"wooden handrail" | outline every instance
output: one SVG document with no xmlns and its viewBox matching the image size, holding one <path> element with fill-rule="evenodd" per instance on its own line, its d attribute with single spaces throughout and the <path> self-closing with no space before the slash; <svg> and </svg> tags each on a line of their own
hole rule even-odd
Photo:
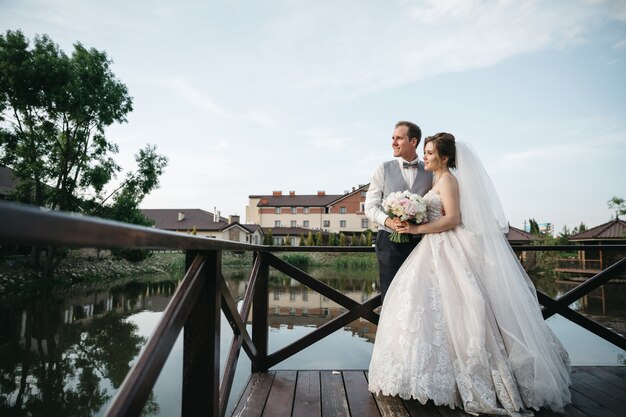
<svg viewBox="0 0 626 417">
<path fill-rule="evenodd" d="M 105 415 L 109 417 L 124 417 L 139 416 L 147 399 L 172 348 L 200 293 L 199 289 L 203 284 L 202 271 L 205 265 L 205 257 L 200 255 L 195 258 L 182 283 L 173 296 L 166 308 L 161 319 L 138 359 L 127 375 L 112 401 Z"/>
<path fill-rule="evenodd" d="M 253 371 L 265 371 L 358 318 L 364 318 L 376 324 L 379 316 L 373 310 L 381 305 L 379 294 L 360 304 L 272 254 L 292 252 L 372 253 L 375 248 L 358 246 L 344 247 L 301 247 L 256 245 L 182 234 L 72 214 L 48 211 L 33 207 L 0 201 L 0 243 L 42 244 L 69 247 L 165 249 L 186 250 L 188 259 L 186 274 L 163 314 L 159 324 L 111 402 L 106 417 L 139 415 L 179 333 L 184 327 L 183 384 L 182 414 L 221 417 L 225 412 L 240 351 L 242 346 L 251 360 Z M 268 283 L 270 266 L 283 272 L 344 307 L 348 310 L 290 345 L 268 355 Z M 626 339 L 572 310 L 568 306 L 626 269 L 626 257 L 556 300 L 538 291 L 539 301 L 545 306 L 543 313 L 546 318 L 554 314 L 559 314 L 622 348 L 626 348 Z M 255 257 L 241 308 L 237 311 L 236 304 L 225 284 L 221 271 L 221 251 L 240 251 L 253 252 Z M 626 245 L 619 244 L 545 246 L 533 245 L 511 246 L 514 251 L 571 251 L 587 250 L 626 251 Z M 220 310 L 224 312 L 230 323 L 234 334 L 221 385 L 219 381 L 219 367 Z M 252 335 L 247 334 L 246 323 L 252 309 Z"/>
</svg>

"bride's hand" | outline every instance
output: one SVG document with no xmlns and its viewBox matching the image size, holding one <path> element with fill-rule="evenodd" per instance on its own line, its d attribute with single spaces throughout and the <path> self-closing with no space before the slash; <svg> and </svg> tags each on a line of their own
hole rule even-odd
<svg viewBox="0 0 626 417">
<path fill-rule="evenodd" d="M 418 227 L 419 229 L 419 225 L 409 222 L 405 221 L 400 224 L 397 230 L 398 233 L 403 234 L 407 233 L 410 234 L 419 234 Z"/>
</svg>

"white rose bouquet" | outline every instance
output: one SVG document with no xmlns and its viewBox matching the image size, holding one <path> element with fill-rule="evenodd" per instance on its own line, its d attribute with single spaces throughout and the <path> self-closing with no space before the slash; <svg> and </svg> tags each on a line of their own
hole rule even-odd
<svg viewBox="0 0 626 417">
<path fill-rule="evenodd" d="M 409 221 L 418 224 L 424 222 L 427 218 L 427 205 L 423 198 L 417 194 L 413 194 L 407 191 L 397 192 L 392 193 L 385 198 L 382 203 L 383 209 L 390 218 L 398 218 L 403 221 Z M 390 241 L 397 243 L 402 243 L 409 242 L 409 236 L 406 234 L 401 234 L 394 230 L 389 237 Z"/>
</svg>

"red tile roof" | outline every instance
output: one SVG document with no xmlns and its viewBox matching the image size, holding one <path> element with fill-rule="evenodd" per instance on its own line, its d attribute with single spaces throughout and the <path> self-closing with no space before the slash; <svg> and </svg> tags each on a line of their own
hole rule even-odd
<svg viewBox="0 0 626 417">
<path fill-rule="evenodd" d="M 259 198 L 261 199 L 257 205 L 259 207 L 324 207 L 343 196 L 343 194 L 339 195 L 292 195 L 294 196 L 286 195 L 279 196 L 269 195 L 260 195 L 248 196 L 251 198 Z M 264 202 L 265 199 L 268 202 Z"/>
<path fill-rule="evenodd" d="M 571 236 L 569 238 L 570 241 L 587 240 L 626 240 L 626 222 L 620 219 L 616 219 Z"/>
</svg>

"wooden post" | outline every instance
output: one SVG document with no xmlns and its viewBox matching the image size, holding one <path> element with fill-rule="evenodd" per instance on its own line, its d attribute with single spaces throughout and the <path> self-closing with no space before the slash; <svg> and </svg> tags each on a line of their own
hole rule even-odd
<svg viewBox="0 0 626 417">
<path fill-rule="evenodd" d="M 257 351 L 257 356 L 256 361 L 252 361 L 252 372 L 267 372 L 268 368 L 267 364 L 268 350 L 268 297 L 269 265 L 267 257 L 265 253 L 257 253 L 254 255 L 262 257 L 262 262 L 260 266 L 257 285 L 253 300 L 252 321 L 252 339 Z"/>
<path fill-rule="evenodd" d="M 202 272 L 204 281 L 198 299 L 189 316 L 184 326 L 184 330 L 182 402 L 181 415 L 190 415 L 206 417 L 220 417 L 220 406 L 219 400 L 220 356 L 221 285 L 218 277 L 221 270 L 221 251 L 210 251 L 206 253 L 207 259 L 206 266 Z M 188 267 L 195 253 L 187 252 L 187 265 Z"/>
</svg>

